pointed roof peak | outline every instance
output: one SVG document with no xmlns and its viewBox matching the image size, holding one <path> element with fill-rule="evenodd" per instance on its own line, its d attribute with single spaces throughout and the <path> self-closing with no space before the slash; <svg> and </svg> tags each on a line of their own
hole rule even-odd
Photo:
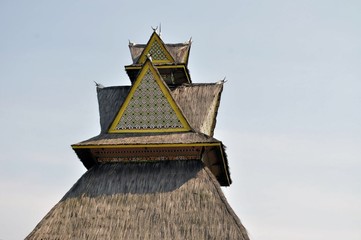
<svg viewBox="0 0 361 240">
<path fill-rule="evenodd" d="M 151 57 L 147 57 L 139 74 L 122 106 L 121 107 L 110 128 L 108 133 L 133 133 L 156 132 L 186 132 L 192 130 L 180 108 L 171 95 L 170 90 L 153 64 Z"/>
<path fill-rule="evenodd" d="M 157 31 L 153 31 L 147 43 L 145 44 L 137 44 L 130 41 L 128 45 L 129 47 L 133 62 L 134 65 L 138 65 L 144 63 L 147 54 L 152 53 L 154 59 L 156 59 L 155 64 L 162 64 L 166 63 L 179 64 L 183 64 L 187 65 L 190 49 L 192 42 L 192 38 L 182 43 L 164 43 L 160 35 Z M 154 57 L 157 56 L 157 59 Z"/>
<path fill-rule="evenodd" d="M 158 32 L 154 31 L 151 36 L 149 40 L 139 57 L 137 63 L 142 65 L 145 61 L 148 55 L 151 55 L 154 62 L 159 64 L 166 63 L 175 63 L 175 60 L 167 48 L 165 44 L 157 33 Z"/>
</svg>

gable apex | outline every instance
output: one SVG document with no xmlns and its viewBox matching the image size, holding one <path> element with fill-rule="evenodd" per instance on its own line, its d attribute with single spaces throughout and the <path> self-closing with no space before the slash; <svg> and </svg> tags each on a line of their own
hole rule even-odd
<svg viewBox="0 0 361 240">
<path fill-rule="evenodd" d="M 143 64 L 149 56 L 151 58 L 153 63 L 155 64 L 162 63 L 174 63 L 175 61 L 174 59 L 166 47 L 164 42 L 163 42 L 158 34 L 154 31 L 145 47 L 142 52 L 139 58 L 137 63 L 139 64 Z"/>
</svg>

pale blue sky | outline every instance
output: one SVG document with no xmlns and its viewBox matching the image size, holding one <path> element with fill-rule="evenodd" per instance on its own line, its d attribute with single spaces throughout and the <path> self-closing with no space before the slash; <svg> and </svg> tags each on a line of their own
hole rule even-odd
<svg viewBox="0 0 361 240">
<path fill-rule="evenodd" d="M 0 179 L 0 240 L 12 240 L 24 238 L 69 189 L 85 170 L 69 145 L 99 134 L 98 110 L 94 80 L 106 86 L 130 84 L 123 67 L 131 63 L 127 39 L 137 43 L 146 43 L 152 32 L 151 27 L 162 23 L 162 37 L 165 42 L 182 42 L 193 38 L 189 67 L 193 82 L 214 82 L 227 76 L 215 134 L 227 147 L 233 184 L 224 190 L 231 205 L 244 224 L 253 240 L 307 240 L 340 239 L 361 240 L 361 8 L 361 1 L 312 0 L 276 1 L 257 0 L 231 1 L 92 1 L 78 0 L 48 1 L 0 0 L 0 122 L 2 137 L 0 141 L 1 156 Z"/>
</svg>

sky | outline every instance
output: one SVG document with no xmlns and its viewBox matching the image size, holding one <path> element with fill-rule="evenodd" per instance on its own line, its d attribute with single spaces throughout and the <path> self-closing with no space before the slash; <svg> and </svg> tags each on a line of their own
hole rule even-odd
<svg viewBox="0 0 361 240">
<path fill-rule="evenodd" d="M 84 173 L 85 169 L 69 145 L 97 135 L 100 131 L 98 108 L 94 81 L 109 86 L 130 84 L 123 67 L 132 63 L 127 42 L 146 43 L 155 27 L 161 24 L 163 40 L 168 43 L 184 42 L 192 38 L 193 42 L 188 66 L 194 83 L 215 82 L 226 77 L 226 82 L 218 115 L 215 137 L 226 145 L 233 184 L 227 188 L 222 188 L 230 204 L 254 240 L 336 240 L 340 239 L 361 240 L 361 0 L 302 0 L 176 1 L 114 1 L 76 0 L 50 1 L 0 0 L 0 132 L 0 155 L 0 240 L 23 239 Z"/>
</svg>

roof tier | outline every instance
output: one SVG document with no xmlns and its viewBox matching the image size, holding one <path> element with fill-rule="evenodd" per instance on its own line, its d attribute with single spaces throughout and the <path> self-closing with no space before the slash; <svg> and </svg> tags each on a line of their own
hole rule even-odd
<svg viewBox="0 0 361 240">
<path fill-rule="evenodd" d="M 223 88 L 223 84 L 185 84 L 170 88 L 165 82 L 151 60 L 147 57 L 133 86 L 127 86 L 104 88 L 97 88 L 100 114 L 101 135 L 71 146 L 87 169 L 101 163 L 108 162 L 171 160 L 186 160 L 195 159 L 202 160 L 215 176 L 221 185 L 229 186 L 231 182 L 226 154 L 222 142 L 212 137 L 221 95 Z"/>
<path fill-rule="evenodd" d="M 247 232 L 227 202 L 221 190 L 219 185 L 210 172 L 201 161 L 163 161 L 150 163 L 118 163 L 97 165 L 86 172 L 52 210 L 45 216 L 31 233 L 27 236 L 26 240 L 45 239 L 53 240 L 58 239 L 113 239 L 115 235 L 117 239 L 230 239 L 249 240 Z"/>
<path fill-rule="evenodd" d="M 130 65 L 124 67 L 132 83 L 135 81 L 143 65 L 147 58 L 151 58 L 153 63 L 156 67 L 164 80 L 169 86 L 178 85 L 184 83 L 191 83 L 191 80 L 188 68 L 187 69 L 189 55 L 191 46 L 191 41 L 183 43 L 169 44 L 165 44 L 157 33 L 154 31 L 147 44 L 138 44 L 130 43 L 129 47 L 133 63 Z"/>
<path fill-rule="evenodd" d="M 195 131 L 203 133 L 210 136 L 213 136 L 218 110 L 223 89 L 223 84 L 211 83 L 205 84 L 187 84 L 178 86 L 170 89 L 170 92 L 173 98 L 181 110 L 191 126 Z M 109 128 L 120 108 L 124 102 L 132 86 L 117 86 L 115 87 L 97 88 L 97 92 L 99 109 L 101 133 L 105 133 L 108 132 Z"/>
<path fill-rule="evenodd" d="M 193 159 L 202 160 L 214 175 L 218 181 L 223 186 L 230 186 L 231 181 L 227 158 L 224 145 L 218 140 L 200 133 L 190 132 L 184 133 L 166 133 L 130 134 L 101 134 L 88 140 L 72 145 L 72 147 L 86 168 L 89 169 L 96 165 L 106 162 L 152 162 L 162 160 L 191 160 Z"/>
</svg>

